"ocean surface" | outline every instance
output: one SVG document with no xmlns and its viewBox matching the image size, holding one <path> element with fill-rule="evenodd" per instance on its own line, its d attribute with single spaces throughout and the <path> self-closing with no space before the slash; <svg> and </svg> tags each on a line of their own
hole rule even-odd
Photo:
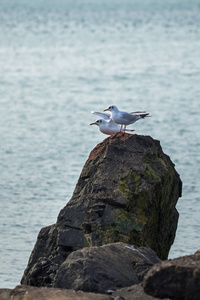
<svg viewBox="0 0 200 300">
<path fill-rule="evenodd" d="M 72 0 L 36 0 L 32 1 L 20 0 L 0 0 L 0 7 L 0 288 L 12 288 L 19 284 L 40 229 L 45 226 L 55 223 L 59 212 L 70 199 L 83 166 L 91 150 L 107 136 L 99 132 L 98 127 L 88 125 L 96 119 L 91 113 L 92 109 L 101 111 L 114 103 L 119 109 L 127 111 L 144 110 L 151 113 L 152 117 L 129 126 L 130 129 L 135 129 L 137 134 L 148 135 L 159 140 L 164 152 L 170 156 L 183 182 L 183 194 L 177 205 L 180 216 L 175 241 L 170 252 L 170 258 L 193 253 L 200 248 L 200 69 L 200 1 L 170 0 L 165 1 L 147 0 Z"/>
</svg>

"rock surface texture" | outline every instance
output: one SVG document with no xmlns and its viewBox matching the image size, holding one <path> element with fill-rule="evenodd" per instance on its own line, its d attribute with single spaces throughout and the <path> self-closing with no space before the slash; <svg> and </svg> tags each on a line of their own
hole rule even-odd
<svg viewBox="0 0 200 300">
<path fill-rule="evenodd" d="M 116 290 L 120 288 L 130 286 L 134 284 L 137 284 L 142 281 L 144 276 L 151 267 L 156 263 L 161 261 L 151 249 L 142 247 L 136 247 L 132 248 L 124 243 L 115 243 L 97 247 L 93 247 L 85 248 L 72 252 L 62 264 L 57 273 L 53 286 L 59 288 L 71 288 L 75 290 L 79 290 L 100 293 L 105 293 L 109 290 Z"/>
<path fill-rule="evenodd" d="M 22 279 L 22 284 L 38 286 L 53 286 L 56 275 L 70 253 L 85 247 L 98 246 L 106 244 L 119 242 L 148 247 L 154 250 L 161 259 L 166 259 L 171 246 L 174 240 L 178 218 L 178 213 L 175 207 L 178 199 L 181 195 L 181 181 L 169 157 L 163 153 L 160 143 L 148 136 L 142 136 L 118 133 L 106 139 L 94 148 L 85 164 L 71 199 L 61 211 L 55 224 L 51 226 L 41 229 L 35 246 L 30 257 L 29 262 Z"/>
<path fill-rule="evenodd" d="M 145 292 L 155 297 L 161 297 L 159 298 L 169 297 L 170 299 L 193 300 L 200 300 L 200 252 L 193 255 L 185 256 L 170 260 L 165 261 L 157 265 L 153 266 L 146 276 L 142 284 L 144 288 Z"/>
</svg>

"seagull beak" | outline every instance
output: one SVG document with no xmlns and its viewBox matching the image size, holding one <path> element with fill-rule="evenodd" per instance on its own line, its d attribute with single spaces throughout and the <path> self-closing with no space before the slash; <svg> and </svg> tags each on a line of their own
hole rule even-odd
<svg viewBox="0 0 200 300">
<path fill-rule="evenodd" d="M 104 109 L 104 111 L 109 111 L 108 107 L 107 109 Z"/>
<path fill-rule="evenodd" d="M 92 123 L 89 125 L 96 125 L 96 123 Z"/>
</svg>

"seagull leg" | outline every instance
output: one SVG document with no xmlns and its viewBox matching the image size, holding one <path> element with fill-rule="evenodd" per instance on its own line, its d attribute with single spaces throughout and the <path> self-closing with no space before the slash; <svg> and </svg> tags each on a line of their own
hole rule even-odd
<svg viewBox="0 0 200 300">
<path fill-rule="evenodd" d="M 122 131 L 123 125 L 124 124 L 121 124 L 120 133 Z"/>
<path fill-rule="evenodd" d="M 125 134 L 126 126 L 126 125 L 124 125 L 124 132 Z"/>
</svg>

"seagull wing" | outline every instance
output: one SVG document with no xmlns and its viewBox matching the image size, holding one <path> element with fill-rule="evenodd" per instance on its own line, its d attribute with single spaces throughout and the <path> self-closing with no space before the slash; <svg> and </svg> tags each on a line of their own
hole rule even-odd
<svg viewBox="0 0 200 300">
<path fill-rule="evenodd" d="M 135 121 L 136 115 L 125 112 L 121 112 L 121 117 L 125 120 L 129 122 L 132 122 L 134 119 Z"/>
<path fill-rule="evenodd" d="M 110 120 L 111 118 L 111 114 L 109 113 L 99 112 L 91 111 L 92 114 L 95 114 L 101 117 L 106 120 Z"/>
<path fill-rule="evenodd" d="M 134 112 L 129 113 L 131 114 L 142 113 L 146 113 L 146 111 L 136 111 Z"/>
</svg>

